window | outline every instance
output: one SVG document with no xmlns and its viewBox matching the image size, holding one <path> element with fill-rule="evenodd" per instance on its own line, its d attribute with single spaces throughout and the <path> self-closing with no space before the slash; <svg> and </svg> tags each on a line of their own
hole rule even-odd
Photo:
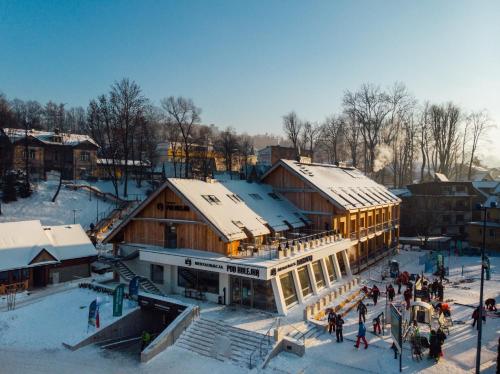
<svg viewBox="0 0 500 374">
<path fill-rule="evenodd" d="M 346 269 L 346 265 L 344 262 L 344 258 L 341 252 L 339 252 L 335 255 L 337 255 L 337 258 L 339 265 L 340 270 L 342 275 L 346 275 L 347 274 Z"/>
<path fill-rule="evenodd" d="M 335 276 L 334 263 L 333 256 L 329 256 L 329 257 L 325 259 L 326 266 L 327 268 L 328 274 L 330 281 L 334 281 L 335 280 Z"/>
<path fill-rule="evenodd" d="M 269 195 L 269 196 L 275 200 L 281 201 L 282 199 L 275 193 L 271 193 L 273 192 L 267 194 Z"/>
<path fill-rule="evenodd" d="M 287 273 L 280 276 L 280 282 L 282 287 L 283 295 L 285 300 L 285 304 L 288 306 L 298 301 L 295 287 L 292 275 L 292 271 Z"/>
<path fill-rule="evenodd" d="M 443 215 L 442 218 L 442 222 L 445 223 L 449 223 L 450 221 L 450 216 L 448 215 Z"/>
<path fill-rule="evenodd" d="M 80 154 L 80 161 L 89 161 L 90 159 L 90 152 L 86 151 L 82 151 Z"/>
<path fill-rule="evenodd" d="M 199 291 L 217 294 L 219 293 L 219 275 L 218 273 L 181 267 L 178 267 L 178 286 L 185 288 L 199 290 Z"/>
<path fill-rule="evenodd" d="M 489 235 L 490 237 L 494 237 L 495 235 L 494 229 L 489 229 Z"/>
<path fill-rule="evenodd" d="M 464 220 L 464 216 L 462 215 L 456 215 L 456 223 L 462 223 Z"/>
<path fill-rule="evenodd" d="M 36 159 L 36 150 L 32 149 L 29 149 L 29 159 Z"/>
<path fill-rule="evenodd" d="M 211 205 L 220 205 L 221 203 L 221 201 L 214 195 L 200 195 Z"/>
<path fill-rule="evenodd" d="M 302 267 L 298 269 L 298 274 L 301 287 L 304 298 L 312 293 L 311 281 L 307 270 L 307 266 L 302 266 Z"/>
<path fill-rule="evenodd" d="M 154 264 L 150 264 L 150 279 L 155 283 L 159 284 L 163 284 L 164 282 L 164 270 L 163 266 Z"/>
<path fill-rule="evenodd" d="M 227 194 L 227 195 L 233 202 L 237 203 L 242 202 L 241 198 L 238 195 L 234 194 Z"/>
<path fill-rule="evenodd" d="M 245 228 L 244 224 L 240 221 L 232 221 L 232 223 L 236 226 L 241 229 Z"/>
<path fill-rule="evenodd" d="M 0 284 L 3 284 L 8 283 L 8 279 L 9 279 L 8 275 L 8 271 L 3 271 L 5 272 L 0 272 Z"/>
<path fill-rule="evenodd" d="M 321 265 L 320 261 L 317 261 L 313 263 L 313 267 L 314 275 L 316 282 L 317 287 L 320 288 L 324 287 L 325 285 L 325 281 Z"/>
<path fill-rule="evenodd" d="M 256 200 L 263 200 L 261 196 L 259 194 L 255 193 L 251 193 L 250 195 L 249 193 L 249 196 Z"/>
</svg>

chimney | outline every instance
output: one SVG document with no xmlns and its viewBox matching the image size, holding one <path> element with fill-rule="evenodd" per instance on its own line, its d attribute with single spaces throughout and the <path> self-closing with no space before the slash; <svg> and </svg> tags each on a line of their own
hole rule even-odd
<svg viewBox="0 0 500 374">
<path fill-rule="evenodd" d="M 60 133 L 60 129 L 56 127 L 54 130 L 54 134 L 57 135 L 61 134 Z"/>
</svg>

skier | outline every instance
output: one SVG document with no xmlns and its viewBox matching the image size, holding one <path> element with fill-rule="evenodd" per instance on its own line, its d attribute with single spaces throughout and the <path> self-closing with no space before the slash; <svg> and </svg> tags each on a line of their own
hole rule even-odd
<svg viewBox="0 0 500 374">
<path fill-rule="evenodd" d="M 374 320 L 373 318 L 373 322 L 374 334 L 376 335 L 378 330 L 378 334 L 379 334 L 383 333 L 381 332 L 380 317 L 380 313 Z"/>
<path fill-rule="evenodd" d="M 393 284 L 389 284 L 387 288 L 387 293 L 389 301 L 392 302 L 394 299 L 395 295 L 395 291 L 392 285 Z"/>
<path fill-rule="evenodd" d="M 337 316 L 334 310 L 332 309 L 330 309 L 328 316 L 328 329 L 330 336 L 332 333 L 332 331 L 335 332 L 335 325 Z"/>
<path fill-rule="evenodd" d="M 366 328 L 363 322 L 361 321 L 359 321 L 358 332 L 356 344 L 354 346 L 359 349 L 359 344 L 361 339 L 363 341 L 365 345 L 365 349 L 369 348 L 368 347 L 368 344 L 365 337 L 366 333 Z"/>
<path fill-rule="evenodd" d="M 339 313 L 336 318 L 336 323 L 335 321 L 336 329 L 336 336 L 337 342 L 343 342 L 343 328 L 344 320 L 343 320 L 341 315 Z"/>
<path fill-rule="evenodd" d="M 357 307 L 357 311 L 359 312 L 359 321 L 363 320 L 363 322 L 366 322 L 366 318 L 367 308 L 365 304 L 361 301 L 360 302 Z"/>
<path fill-rule="evenodd" d="M 412 297 L 412 292 L 411 288 L 407 288 L 404 292 L 404 297 L 406 304 L 406 309 L 409 310 L 410 308 L 410 304 Z"/>
<path fill-rule="evenodd" d="M 372 292 L 371 292 L 373 300 L 375 306 L 377 305 L 377 301 L 380 294 L 380 291 L 376 285 L 375 284 L 372 288 Z"/>
</svg>

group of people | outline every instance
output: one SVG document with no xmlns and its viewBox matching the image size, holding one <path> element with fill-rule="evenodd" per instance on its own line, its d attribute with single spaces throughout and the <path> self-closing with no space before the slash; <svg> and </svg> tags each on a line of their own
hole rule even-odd
<svg viewBox="0 0 500 374">
<path fill-rule="evenodd" d="M 337 314 L 333 309 L 330 309 L 328 315 L 328 328 L 330 335 L 334 332 L 335 332 L 336 336 L 336 341 L 339 342 L 343 342 L 343 329 L 344 321 L 341 314 Z"/>
<path fill-rule="evenodd" d="M 432 330 L 430 331 L 429 342 L 429 358 L 432 358 L 436 360 L 436 363 L 443 355 L 442 347 L 446 338 L 446 334 L 440 328 L 436 331 L 437 330 Z"/>
</svg>

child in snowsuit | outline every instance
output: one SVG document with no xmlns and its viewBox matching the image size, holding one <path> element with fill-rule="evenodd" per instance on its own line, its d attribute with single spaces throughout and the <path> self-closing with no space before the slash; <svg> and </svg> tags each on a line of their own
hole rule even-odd
<svg viewBox="0 0 500 374">
<path fill-rule="evenodd" d="M 367 308 L 365 304 L 361 301 L 358 305 L 357 308 L 358 313 L 359 311 L 359 321 L 363 320 L 363 322 L 366 322 L 366 318 Z"/>
<path fill-rule="evenodd" d="M 335 332 L 335 325 L 337 316 L 333 309 L 330 309 L 330 311 L 328 315 L 328 329 L 330 336 L 332 333 L 332 331 Z"/>
<path fill-rule="evenodd" d="M 368 344 L 365 337 L 366 333 L 366 328 L 363 322 L 361 321 L 359 322 L 358 331 L 357 340 L 355 345 L 353 345 L 357 348 L 359 348 L 359 344 L 361 339 L 363 341 L 365 345 L 365 349 L 369 348 L 368 347 Z"/>
<path fill-rule="evenodd" d="M 336 318 L 336 324 L 335 322 L 336 328 L 336 336 L 337 342 L 343 342 L 343 327 L 344 321 L 339 313 Z"/>
<path fill-rule="evenodd" d="M 377 305 L 377 301 L 380 294 L 380 292 L 377 286 L 375 284 L 372 288 L 372 292 L 371 292 L 375 307 Z"/>
</svg>

